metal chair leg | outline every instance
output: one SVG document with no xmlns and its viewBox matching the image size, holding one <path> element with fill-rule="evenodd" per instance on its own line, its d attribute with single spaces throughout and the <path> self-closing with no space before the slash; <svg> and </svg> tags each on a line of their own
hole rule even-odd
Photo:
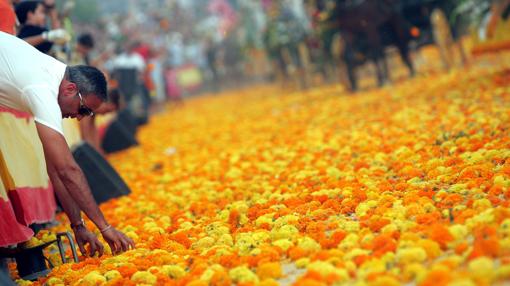
<svg viewBox="0 0 510 286">
<path fill-rule="evenodd" d="M 77 263 L 79 262 L 78 257 L 78 256 L 75 245 L 74 240 L 69 232 L 62 232 L 57 234 L 57 242 L 59 250 L 60 255 L 63 263 L 66 263 L 64 247 L 63 246 L 61 237 L 64 236 L 68 239 L 69 243 L 72 253 L 74 262 Z"/>
</svg>

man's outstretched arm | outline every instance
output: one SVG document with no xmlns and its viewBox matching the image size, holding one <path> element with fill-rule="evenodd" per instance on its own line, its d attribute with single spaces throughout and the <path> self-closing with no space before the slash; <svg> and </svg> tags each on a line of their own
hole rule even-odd
<svg viewBox="0 0 510 286">
<path fill-rule="evenodd" d="M 102 244 L 93 233 L 87 230 L 85 225 L 82 222 L 80 210 L 78 206 L 72 198 L 58 176 L 55 176 L 56 172 L 54 171 L 52 166 L 47 164 L 47 169 L 56 195 L 70 221 L 75 237 L 77 243 L 83 255 L 87 255 L 85 246 L 89 243 L 90 249 L 90 256 L 94 255 L 96 250 L 101 257 L 105 249 Z"/>
<path fill-rule="evenodd" d="M 93 197 L 85 177 L 82 171 L 75 161 L 63 136 L 54 130 L 42 124 L 36 122 L 37 129 L 43 148 L 50 178 L 61 182 L 67 193 L 61 192 L 64 196 L 69 195 L 78 206 L 94 223 L 102 232 L 103 238 L 107 241 L 111 248 L 113 253 L 117 253 L 121 251 L 125 251 L 134 246 L 133 241 L 122 233 L 109 226 Z M 74 219 L 76 215 L 75 210 L 69 209 L 70 212 Z M 67 200 L 67 204 L 72 204 L 72 200 Z"/>
</svg>

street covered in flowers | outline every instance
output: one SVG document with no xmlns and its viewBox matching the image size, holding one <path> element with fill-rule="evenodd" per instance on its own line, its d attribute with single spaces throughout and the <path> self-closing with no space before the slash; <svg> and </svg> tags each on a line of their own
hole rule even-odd
<svg viewBox="0 0 510 286">
<path fill-rule="evenodd" d="M 133 190 L 132 194 L 103 204 L 101 208 L 110 222 L 135 241 L 137 248 L 116 256 L 106 255 L 100 258 L 83 258 L 79 263 L 61 265 L 33 285 L 329 285 L 503 285 L 510 281 L 510 133 L 510 70 L 503 67 L 473 67 L 449 72 L 432 72 L 380 89 L 369 89 L 351 96 L 339 85 L 322 86 L 303 91 L 286 91 L 274 86 L 261 86 L 189 99 L 181 106 L 168 108 L 155 115 L 139 135 L 140 146 L 112 155 L 108 158 Z"/>
<path fill-rule="evenodd" d="M 338 286 L 469 286 L 510 285 L 510 0 L 107 0 L 0 0 L 0 286 L 133 286 L 137 285 L 198 286 Z"/>
</svg>

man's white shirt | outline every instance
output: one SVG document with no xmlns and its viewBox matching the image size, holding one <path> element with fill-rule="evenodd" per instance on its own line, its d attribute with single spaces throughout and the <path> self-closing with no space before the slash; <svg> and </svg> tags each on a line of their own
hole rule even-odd
<svg viewBox="0 0 510 286">
<path fill-rule="evenodd" d="M 47 55 L 40 52 L 35 48 L 23 40 L 4 32 L 0 32 L 0 106 L 20 111 L 27 112 L 33 115 L 35 121 L 53 129 L 62 134 L 62 114 L 58 102 L 58 97 L 59 85 L 64 77 L 66 66 L 65 64 Z"/>
</svg>

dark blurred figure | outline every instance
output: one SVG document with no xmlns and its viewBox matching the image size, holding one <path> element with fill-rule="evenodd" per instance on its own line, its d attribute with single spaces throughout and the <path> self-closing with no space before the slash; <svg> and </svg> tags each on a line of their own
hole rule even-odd
<svg viewBox="0 0 510 286">
<path fill-rule="evenodd" d="M 148 61 L 154 56 L 153 50 L 149 44 L 142 42 L 135 42 L 132 47 L 132 52 L 139 55 L 143 59 L 144 67 L 141 74 L 141 96 L 144 113 L 144 119 L 139 123 L 144 124 L 148 121 L 148 113 L 152 99 L 150 93 L 153 88 L 153 82 L 150 74 L 151 70 L 151 66 Z"/>
<path fill-rule="evenodd" d="M 207 64 L 211 73 L 212 77 L 211 82 L 213 91 L 215 92 L 219 92 L 221 88 L 220 85 L 220 78 L 219 74 L 218 61 L 219 45 L 215 43 L 211 36 L 209 37 L 206 42 L 206 46 L 205 47 Z"/>
<path fill-rule="evenodd" d="M 102 129 L 107 127 L 98 127 L 96 121 L 96 116 L 119 111 L 121 107 L 121 100 L 119 91 L 116 89 L 111 89 L 108 93 L 108 97 L 107 101 L 102 104 L 95 112 L 93 116 L 86 117 L 80 120 L 80 130 L 82 137 L 82 139 L 88 143 L 93 147 L 101 154 L 104 155 L 105 153 L 101 146 L 101 134 L 104 133 Z"/>
<path fill-rule="evenodd" d="M 77 41 L 75 51 L 85 65 L 91 65 L 90 54 L 90 53 L 93 49 L 95 44 L 94 40 L 91 34 L 87 33 L 82 33 L 84 34 L 80 34 L 77 38 Z"/>
<path fill-rule="evenodd" d="M 139 124 L 145 124 L 148 120 L 148 113 L 146 93 L 143 80 L 143 76 L 146 66 L 145 62 L 142 56 L 135 51 L 139 44 L 137 42 L 127 44 L 124 51 L 119 47 L 117 51 L 117 55 L 112 59 L 108 65 L 112 78 L 117 81 L 119 90 L 127 107 L 134 116 Z"/>
<path fill-rule="evenodd" d="M 306 75 L 299 51 L 299 46 L 305 39 L 305 32 L 302 25 L 298 20 L 291 10 L 284 7 L 278 3 L 273 3 L 269 11 L 269 18 L 264 37 L 265 44 L 269 57 L 273 63 L 274 69 L 276 73 L 280 73 L 283 77 L 284 84 L 288 82 L 292 69 L 296 70 L 298 75 L 299 84 L 301 88 L 307 88 Z"/>
<path fill-rule="evenodd" d="M 223 45 L 223 60 L 225 71 L 224 75 L 229 81 L 227 82 L 231 87 L 240 88 L 244 78 L 244 69 L 245 59 L 243 53 L 242 47 L 239 41 L 238 30 L 233 30 L 225 39 Z"/>
<path fill-rule="evenodd" d="M 409 31 L 411 27 L 404 19 L 400 13 L 394 0 L 368 0 L 362 1 L 338 0 L 328 20 L 334 26 L 339 29 L 345 42 L 345 48 L 343 54 L 343 59 L 347 66 L 347 72 L 351 88 L 354 92 L 358 88 L 354 68 L 368 59 L 374 62 L 376 68 L 378 84 L 381 86 L 389 80 L 388 69 L 384 52 L 384 47 L 391 44 L 397 46 L 401 57 L 408 68 L 411 75 L 414 75 L 415 71 L 410 56 L 408 43 L 412 37 Z M 363 59 L 358 57 L 359 54 L 363 55 Z"/>
<path fill-rule="evenodd" d="M 330 81 L 334 80 L 333 77 L 337 69 L 335 64 L 336 60 L 333 54 L 333 42 L 336 35 L 339 34 L 338 28 L 334 27 L 324 19 L 328 18 L 334 5 L 333 0 L 316 0 L 313 12 L 311 13 L 312 25 L 312 33 L 309 38 L 308 45 L 310 51 L 310 55 L 316 67 L 316 71 L 320 72 L 325 80 Z"/>
</svg>

